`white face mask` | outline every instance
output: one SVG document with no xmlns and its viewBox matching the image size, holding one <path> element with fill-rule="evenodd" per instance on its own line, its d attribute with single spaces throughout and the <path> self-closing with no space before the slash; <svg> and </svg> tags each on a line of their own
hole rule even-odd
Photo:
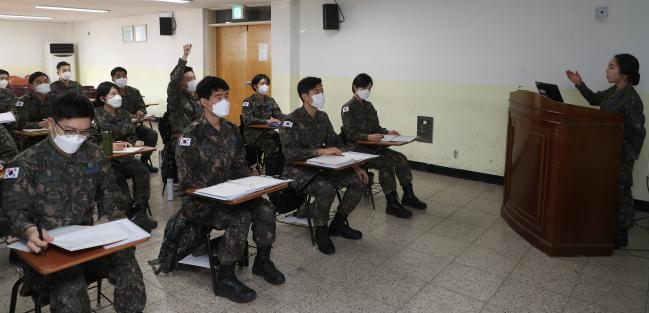
<svg viewBox="0 0 649 313">
<path fill-rule="evenodd" d="M 66 71 L 68 72 L 64 72 L 61 74 L 61 78 L 65 80 L 70 80 L 72 77 L 72 72 L 70 71 Z"/>
<path fill-rule="evenodd" d="M 216 116 L 221 117 L 226 117 L 229 113 L 230 106 L 230 102 L 226 99 L 223 99 L 212 105 L 212 111 Z"/>
<path fill-rule="evenodd" d="M 187 91 L 191 93 L 195 92 L 198 82 L 197 80 L 193 80 L 187 83 Z"/>
<path fill-rule="evenodd" d="M 267 85 L 262 85 L 258 87 L 257 90 L 261 95 L 266 95 L 269 91 L 269 86 Z"/>
<path fill-rule="evenodd" d="M 9 82 L 8 81 L 7 79 L 3 79 L 1 80 L 0 81 L 0 89 L 6 89 L 6 86 L 7 88 Z"/>
<path fill-rule="evenodd" d="M 367 100 L 369 97 L 371 92 L 372 91 L 368 89 L 364 89 L 358 88 L 356 92 L 356 94 L 359 98 L 363 100 Z"/>
<path fill-rule="evenodd" d="M 324 93 L 318 93 L 320 94 L 313 95 L 311 96 L 312 100 L 312 106 L 319 110 L 321 110 L 323 109 L 325 104 L 325 100 Z"/>
<path fill-rule="evenodd" d="M 120 95 L 116 95 L 112 98 L 110 98 L 106 100 L 106 103 L 110 105 L 111 107 L 116 108 L 117 108 L 121 107 L 122 102 L 122 98 Z"/>
<path fill-rule="evenodd" d="M 38 93 L 43 94 L 48 94 L 50 91 L 50 85 L 47 83 L 44 83 L 40 84 L 35 87 L 35 91 Z"/>
<path fill-rule="evenodd" d="M 115 83 L 118 87 L 123 88 L 127 86 L 128 79 L 126 78 L 119 78 L 114 80 Z"/>
<path fill-rule="evenodd" d="M 77 152 L 80 147 L 87 138 L 78 134 L 72 135 L 67 135 L 65 134 L 61 135 L 57 134 L 53 136 L 53 141 L 58 148 L 62 151 L 68 154 L 73 154 Z M 56 133 L 56 131 L 53 132 Z"/>
</svg>

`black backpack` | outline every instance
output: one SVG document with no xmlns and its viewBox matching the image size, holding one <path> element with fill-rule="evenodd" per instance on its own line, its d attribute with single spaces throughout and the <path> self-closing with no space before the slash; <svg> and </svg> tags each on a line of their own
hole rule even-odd
<svg viewBox="0 0 649 313">
<path fill-rule="evenodd" d="M 168 273 L 178 268 L 178 262 L 191 253 L 200 243 L 204 241 L 210 229 L 209 227 L 199 225 L 190 222 L 184 217 L 181 209 L 171 218 L 167 222 L 164 232 L 163 239 L 158 257 L 158 259 L 149 262 L 153 269 L 155 274 L 162 272 Z"/>
<path fill-rule="evenodd" d="M 172 137 L 171 130 L 171 128 L 169 124 L 169 115 L 168 111 L 164 113 L 163 117 L 159 119 L 158 124 L 158 129 L 164 144 L 166 144 L 171 141 Z"/>
<path fill-rule="evenodd" d="M 276 208 L 277 214 L 283 214 L 291 212 L 300 208 L 306 201 L 306 195 L 302 193 L 297 192 L 292 188 L 288 188 L 281 191 L 275 192 L 268 195 L 270 201 Z"/>
</svg>

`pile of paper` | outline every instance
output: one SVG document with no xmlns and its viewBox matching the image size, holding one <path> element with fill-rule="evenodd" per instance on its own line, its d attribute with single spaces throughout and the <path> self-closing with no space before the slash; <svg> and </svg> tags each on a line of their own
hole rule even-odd
<svg viewBox="0 0 649 313">
<path fill-rule="evenodd" d="M 12 112 L 6 112 L 4 113 L 0 113 L 0 124 L 16 122 L 15 116 L 14 116 Z"/>
<path fill-rule="evenodd" d="M 383 139 L 380 141 L 385 142 L 410 142 L 416 139 L 418 137 L 414 136 L 410 136 L 392 135 L 383 135 Z"/>
<path fill-rule="evenodd" d="M 122 150 L 114 150 L 113 152 L 116 154 L 127 154 L 134 153 L 141 150 L 143 148 L 141 147 L 127 147 L 129 148 L 125 148 Z"/>
<path fill-rule="evenodd" d="M 225 201 L 235 200 L 236 199 L 252 193 L 292 181 L 290 180 L 284 180 L 266 176 L 250 176 L 241 179 L 233 180 L 216 185 L 196 190 L 195 194 L 220 200 Z"/>
<path fill-rule="evenodd" d="M 311 165 L 335 169 L 344 167 L 360 162 L 368 160 L 374 158 L 379 157 L 375 155 L 349 151 L 351 152 L 344 152 L 342 156 L 326 155 L 320 156 L 313 158 L 307 160 L 306 163 Z"/>
</svg>

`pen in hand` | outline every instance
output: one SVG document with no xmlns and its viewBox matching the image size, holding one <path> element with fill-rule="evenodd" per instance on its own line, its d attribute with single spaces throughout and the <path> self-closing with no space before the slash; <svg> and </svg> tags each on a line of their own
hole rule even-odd
<svg viewBox="0 0 649 313">
<path fill-rule="evenodd" d="M 42 226 L 39 220 L 38 222 L 37 220 L 36 225 L 39 237 L 39 240 L 44 241 L 43 234 Z M 45 248 L 41 247 L 40 252 L 41 255 L 44 255 L 45 251 Z"/>
</svg>

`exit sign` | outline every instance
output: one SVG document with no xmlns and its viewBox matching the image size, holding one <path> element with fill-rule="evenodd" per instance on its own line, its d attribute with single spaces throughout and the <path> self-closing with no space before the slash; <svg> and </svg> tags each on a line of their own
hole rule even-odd
<svg viewBox="0 0 649 313">
<path fill-rule="evenodd" d="M 241 20 L 245 19 L 245 7 L 242 5 L 233 5 L 232 8 L 232 19 L 235 20 Z"/>
</svg>

